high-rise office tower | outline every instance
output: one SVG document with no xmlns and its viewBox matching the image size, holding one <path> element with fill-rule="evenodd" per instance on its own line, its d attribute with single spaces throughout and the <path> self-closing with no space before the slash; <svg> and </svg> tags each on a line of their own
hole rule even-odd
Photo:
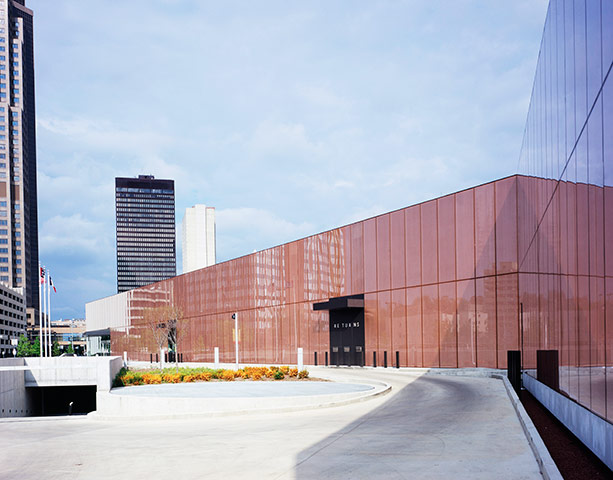
<svg viewBox="0 0 613 480">
<path fill-rule="evenodd" d="M 116 178 L 116 237 L 117 259 L 117 289 L 118 293 L 176 276 L 175 210 L 174 181 L 157 179 L 150 175 L 139 175 L 138 178 Z"/>
<path fill-rule="evenodd" d="M 30 309 L 38 309 L 39 287 L 38 252 L 36 153 L 35 109 L 33 42 L 33 12 L 25 7 L 25 0 L 0 0 L 0 283 L 10 287 L 23 289 L 26 306 Z"/>
<path fill-rule="evenodd" d="M 202 268 L 215 264 L 216 260 L 215 227 L 215 208 L 199 204 L 186 209 L 182 224 L 182 245 L 183 273 L 187 273 Z"/>
</svg>

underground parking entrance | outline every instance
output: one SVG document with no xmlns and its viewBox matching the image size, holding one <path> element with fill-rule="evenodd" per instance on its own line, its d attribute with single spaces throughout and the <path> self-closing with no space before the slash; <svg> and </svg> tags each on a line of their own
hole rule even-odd
<svg viewBox="0 0 613 480">
<path fill-rule="evenodd" d="M 68 386 L 56 386 L 26 387 L 26 394 L 31 410 L 31 416 L 84 415 L 96 410 L 96 397 L 97 387 L 94 385 L 70 385 Z"/>
<path fill-rule="evenodd" d="M 364 322 L 364 294 L 330 298 L 327 302 L 313 303 L 313 310 L 329 310 L 330 357 L 330 365 L 364 366 L 365 357 L 364 347 L 365 343 Z"/>
</svg>

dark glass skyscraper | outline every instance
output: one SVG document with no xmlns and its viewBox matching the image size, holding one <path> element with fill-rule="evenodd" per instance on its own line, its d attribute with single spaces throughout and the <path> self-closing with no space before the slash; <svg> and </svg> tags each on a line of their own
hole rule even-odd
<svg viewBox="0 0 613 480">
<path fill-rule="evenodd" d="M 116 234 L 117 256 L 117 289 L 118 293 L 176 276 L 175 211 L 174 181 L 158 179 L 148 175 L 141 175 L 137 178 L 116 178 Z"/>
<path fill-rule="evenodd" d="M 33 47 L 33 12 L 25 7 L 25 0 L 0 0 L 0 282 L 14 288 L 23 288 L 27 307 L 38 309 L 39 297 L 38 247 L 37 204 L 36 152 L 34 70 Z"/>
</svg>

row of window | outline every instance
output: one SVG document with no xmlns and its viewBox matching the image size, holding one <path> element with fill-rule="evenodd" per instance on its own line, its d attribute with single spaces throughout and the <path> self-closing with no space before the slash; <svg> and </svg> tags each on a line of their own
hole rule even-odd
<svg viewBox="0 0 613 480">
<path fill-rule="evenodd" d="M 145 213 L 132 211 L 127 213 L 117 212 L 117 221 L 120 222 L 120 218 L 127 218 L 133 221 L 145 220 L 153 218 L 164 219 L 168 219 L 173 222 L 175 217 L 174 213 L 170 214 L 166 213 Z M 127 220 L 123 220 L 124 222 Z"/>
<path fill-rule="evenodd" d="M 167 194 L 174 194 L 174 190 L 158 189 L 137 188 L 127 187 L 116 187 L 116 192 L 123 192 L 138 193 Z"/>
<path fill-rule="evenodd" d="M 132 197 L 116 196 L 116 204 L 119 205 L 121 204 L 128 205 L 133 203 L 138 204 L 148 204 L 157 203 L 165 205 L 171 204 L 174 205 L 174 200 L 171 198 L 154 196 L 156 197 Z"/>
<path fill-rule="evenodd" d="M 172 248 L 140 248 L 134 247 L 132 248 L 118 248 L 117 252 L 123 257 L 131 255 L 155 255 L 174 256 L 176 250 Z"/>
<path fill-rule="evenodd" d="M 153 272 L 166 271 L 175 271 L 175 265 L 174 261 L 153 261 L 149 262 L 145 260 L 146 261 L 118 261 L 118 271 L 124 271 L 128 272 L 133 271 L 149 271 Z"/>
<path fill-rule="evenodd" d="M 172 206 L 162 205 L 157 206 L 155 205 L 144 205 L 141 204 L 137 205 L 116 205 L 116 212 L 150 212 L 155 213 L 160 211 L 167 212 L 174 212 L 174 208 Z"/>
<path fill-rule="evenodd" d="M 174 225 L 169 225 L 161 228 L 148 228 L 139 226 L 138 228 L 124 227 L 117 227 L 116 231 L 122 233 L 126 232 L 141 233 L 167 233 L 174 230 Z"/>
</svg>

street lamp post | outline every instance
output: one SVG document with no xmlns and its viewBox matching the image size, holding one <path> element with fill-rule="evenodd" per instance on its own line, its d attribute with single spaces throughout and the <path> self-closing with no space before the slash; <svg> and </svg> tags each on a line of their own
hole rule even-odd
<svg viewBox="0 0 613 480">
<path fill-rule="evenodd" d="M 236 312 L 232 314 L 232 318 L 234 319 L 235 326 L 234 326 L 235 348 L 236 369 L 238 370 L 239 363 L 238 334 L 239 336 L 238 327 L 238 315 Z"/>
</svg>

